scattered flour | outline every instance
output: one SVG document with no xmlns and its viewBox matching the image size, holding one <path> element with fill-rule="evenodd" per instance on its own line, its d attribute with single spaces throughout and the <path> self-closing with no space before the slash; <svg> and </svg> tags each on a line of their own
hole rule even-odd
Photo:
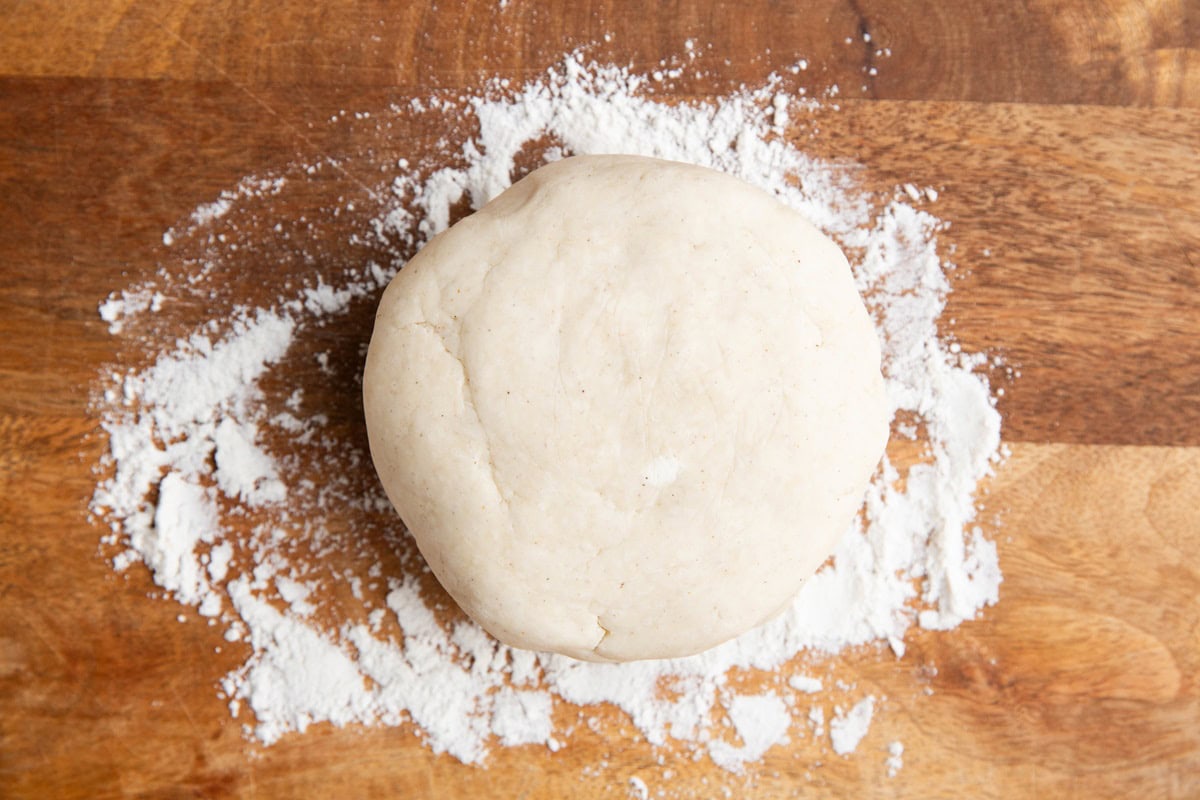
<svg viewBox="0 0 1200 800">
<path fill-rule="evenodd" d="M 772 692 L 756 696 L 734 695 L 726 706 L 728 715 L 735 731 L 743 743 L 741 747 L 735 747 L 722 740 L 715 740 L 709 743 L 708 752 L 714 763 L 732 772 L 743 772 L 745 764 L 758 761 L 772 745 L 787 743 L 787 733 L 791 723 L 791 716 L 784 702 Z"/>
<path fill-rule="evenodd" d="M 818 679 L 802 675 L 793 675 L 788 680 L 788 685 L 797 691 L 810 694 L 819 693 L 823 687 L 822 681 Z"/>
<path fill-rule="evenodd" d="M 835 753 L 844 756 L 854 752 L 869 730 L 875 708 L 875 697 L 868 696 L 859 702 L 848 712 L 844 713 L 840 708 L 836 709 L 834 717 L 829 724 L 831 745 Z"/>
<path fill-rule="evenodd" d="M 173 261 L 152 281 L 113 294 L 99 306 L 101 319 L 148 364 L 106 370 L 97 387 L 93 407 L 110 442 L 91 505 L 118 571 L 144 561 L 161 587 L 224 629 L 226 641 L 246 648 L 246 661 L 222 680 L 222 692 L 249 735 L 266 744 L 316 723 L 414 725 L 431 751 L 481 763 L 492 745 L 570 746 L 569 728 L 556 721 L 555 706 L 607 703 L 619 707 L 652 747 L 671 744 L 737 773 L 789 736 L 794 696 L 731 690 L 727 673 L 777 671 L 801 653 L 820 654 L 880 641 L 902 658 L 908 628 L 951 629 L 997 600 L 1001 578 L 995 546 L 975 524 L 975 489 L 999 457 L 1001 424 L 981 369 L 988 359 L 943 344 L 936 328 L 950 288 L 936 242 L 944 223 L 911 202 L 936 199 L 932 189 L 879 198 L 857 186 L 852 169 L 809 158 L 781 135 L 815 108 L 776 78 L 710 103 L 668 104 L 646 94 L 649 78 L 571 56 L 560 67 L 522 87 L 492 83 L 471 97 L 435 96 L 368 116 L 378 132 L 370 153 L 389 149 L 387 133 L 413 115 L 475 122 L 475 136 L 443 139 L 432 154 L 394 153 L 358 202 L 368 215 L 346 246 L 368 245 L 391 254 L 390 261 L 316 272 L 320 258 L 307 253 L 283 280 L 255 277 L 258 306 L 239 299 L 235 267 L 239 255 L 263 246 L 240 227 L 256 212 L 277 244 L 321 232 L 311 219 L 270 219 L 270 199 L 331 169 L 344 173 L 349 157 L 319 159 L 274 177 L 245 179 L 163 236 Z M 862 518 L 849 530 L 831 563 L 807 582 L 792 606 L 774 621 L 694 658 L 617 665 L 588 663 L 505 648 L 446 605 L 378 488 L 361 436 L 348 438 L 333 409 L 313 407 L 306 387 L 291 383 L 293 354 L 321 352 L 318 377 L 345 376 L 341 392 L 356 393 L 362 352 L 339 358 L 327 352 L 340 320 L 366 309 L 416 247 L 449 225 L 462 202 L 478 209 L 533 164 L 572 154 L 626 152 L 691 162 L 727 171 L 772 192 L 843 244 L 878 325 L 897 438 L 922 439 L 927 454 L 915 464 L 886 458 L 868 493 Z M 852 753 L 870 725 L 875 700 L 868 698 L 829 723 L 834 752 Z M 150 314 L 183 297 L 211 315 L 183 334 L 164 335 Z M 822 681 L 795 674 L 787 682 L 796 692 L 821 693 Z M 661 460 L 645 466 L 650 479 L 665 479 L 677 465 Z M 813 705 L 806 720 L 818 737 L 824 732 L 825 712 Z M 628 780 L 632 794 L 649 792 L 641 778 Z M 340 197 L 332 216 L 356 210 Z"/>
<path fill-rule="evenodd" d="M 553 708 L 552 698 L 545 692 L 515 690 L 505 687 L 496 693 L 492 715 L 491 729 L 503 746 L 546 743 L 552 738 L 553 728 L 552 712 Z"/>
<path fill-rule="evenodd" d="M 904 745 L 899 741 L 892 741 L 888 747 L 888 756 L 885 763 L 888 771 L 889 778 L 893 778 L 899 773 L 903 766 L 903 759 Z"/>
<path fill-rule="evenodd" d="M 282 191 L 287 181 L 283 178 L 261 179 L 247 176 L 232 189 L 223 191 L 216 200 L 199 206 L 191 213 L 191 222 L 196 226 L 206 226 L 226 215 L 239 199 L 254 196 L 275 195 Z M 175 237 L 174 231 L 169 231 L 164 234 L 163 242 L 168 246 L 174 243 Z"/>
<path fill-rule="evenodd" d="M 112 294 L 97 308 L 101 319 L 109 323 L 109 333 L 118 335 L 123 329 L 125 316 L 138 316 L 147 311 L 156 313 L 161 310 L 165 297 L 161 292 L 131 287 L 121 292 Z"/>
<path fill-rule="evenodd" d="M 824 734 L 825 716 L 823 708 L 818 706 L 811 707 L 807 716 L 807 721 L 813 732 L 814 737 L 820 737 Z"/>
</svg>

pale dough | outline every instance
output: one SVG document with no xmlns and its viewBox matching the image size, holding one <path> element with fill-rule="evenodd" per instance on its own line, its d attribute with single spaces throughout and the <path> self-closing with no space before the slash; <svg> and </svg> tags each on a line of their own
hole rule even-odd
<svg viewBox="0 0 1200 800">
<path fill-rule="evenodd" d="M 541 168 L 429 243 L 395 278 L 381 300 L 364 376 L 364 402 L 372 455 L 386 491 L 440 582 L 470 616 L 506 644 L 593 660 L 660 658 L 695 653 L 742 633 L 779 613 L 847 531 L 887 440 L 888 418 L 876 334 L 840 249 L 805 220 L 768 194 L 725 174 L 679 163 L 629 156 L 574 157 Z"/>
</svg>

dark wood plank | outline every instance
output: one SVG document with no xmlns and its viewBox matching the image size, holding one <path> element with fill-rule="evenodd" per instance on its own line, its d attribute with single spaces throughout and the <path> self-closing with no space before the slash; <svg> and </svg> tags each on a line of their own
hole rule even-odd
<svg viewBox="0 0 1200 800">
<path fill-rule="evenodd" d="M 905 180 L 939 189 L 939 200 L 926 208 L 952 225 L 941 237 L 947 259 L 957 264 L 944 328 L 967 347 L 1000 355 L 1007 365 L 993 372 L 995 382 L 1008 388 L 999 405 L 1005 417 L 1005 437 L 1014 441 L 1187 445 L 1200 444 L 1200 187 L 1189 166 L 1200 163 L 1200 116 L 1196 112 L 998 105 L 862 103 L 844 103 L 841 112 L 822 114 L 815 123 L 822 133 L 804 145 L 813 153 L 870 164 L 862 178 L 884 193 Z M 1008 367 L 1021 371 L 1021 378 L 1009 387 Z"/>
<path fill-rule="evenodd" d="M 996 353 L 1023 375 L 1011 388 L 1003 367 L 993 377 L 1007 388 L 1001 406 L 1012 441 L 1200 445 L 1200 202 L 1199 113 L 1187 111 L 869 102 L 849 103 L 817 114 L 820 135 L 809 139 L 803 119 L 794 133 L 813 154 L 871 165 L 857 174 L 867 186 L 888 197 L 905 180 L 940 188 L 940 199 L 928 209 L 953 224 L 942 236 L 944 254 L 959 265 L 947 318 L 964 346 Z M 246 174 L 260 174 L 321 154 L 347 156 L 344 173 L 324 176 L 274 202 L 269 211 L 280 219 L 296 218 L 377 181 L 379 158 L 427 151 L 439 133 L 429 121 L 400 119 L 389 129 L 326 123 L 331 109 L 386 109 L 390 93 L 307 89 L 296 105 L 285 91 L 264 92 L 256 103 L 232 85 L 64 79 L 1 80 L 0 139 L 0 217 L 0 261 L 13 267 L 0 274 L 6 334 L 0 341 L 0 367 L 11 379 L 0 408 L 78 410 L 94 370 L 115 347 L 94 309 L 108 292 L 152 274 L 164 252 L 160 233 Z M 370 200 L 362 200 L 359 217 L 325 221 L 321 234 L 335 264 L 357 257 L 387 258 L 384 252 L 349 253 L 335 245 L 369 214 Z M 267 241 L 252 281 L 283 280 L 297 253 Z M 366 308 L 345 323 L 350 338 L 369 336 L 370 314 Z"/>
<path fill-rule="evenodd" d="M 678 92 L 723 90 L 742 82 L 756 82 L 805 58 L 814 66 L 805 78 L 813 89 L 838 83 L 847 97 L 1193 107 L 1200 105 L 1200 17 L 1195 0 L 1034 0 L 1019 4 L 982 0 L 821 0 L 722 2 L 679 0 L 650 9 L 636 0 L 598 0 L 550 4 L 528 0 L 426 0 L 398 5 L 379 0 L 368 2 L 284 3 L 262 0 L 232 5 L 145 0 L 61 4 L 52 0 L 28 0 L 13 7 L 0 27 L 0 74 L 231 81 L 247 87 L 321 85 L 340 86 L 465 87 L 495 73 L 523 76 L 535 75 L 576 46 L 601 59 L 652 70 L 664 57 L 683 56 L 689 38 L 703 54 L 708 77 L 678 83 Z"/>
</svg>

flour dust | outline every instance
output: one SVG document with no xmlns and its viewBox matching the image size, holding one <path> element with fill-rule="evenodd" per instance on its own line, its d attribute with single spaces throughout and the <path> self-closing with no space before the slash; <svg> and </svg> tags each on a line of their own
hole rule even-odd
<svg viewBox="0 0 1200 800">
<path fill-rule="evenodd" d="M 996 601 L 1001 580 L 996 548 L 976 523 L 975 490 L 1000 457 L 1000 419 L 981 369 L 987 359 L 940 340 L 937 325 L 951 287 L 936 241 L 945 224 L 927 210 L 937 193 L 909 185 L 881 197 L 860 187 L 857 167 L 807 157 L 785 134 L 820 103 L 797 95 L 778 77 L 710 102 L 670 103 L 650 91 L 656 79 L 572 56 L 541 78 L 519 87 L 496 81 L 473 94 L 423 97 L 371 114 L 337 115 L 328 125 L 356 123 L 374 133 L 369 146 L 244 179 L 164 233 L 163 265 L 153 278 L 112 293 L 98 308 L 120 348 L 117 362 L 98 380 L 92 407 L 110 443 L 90 506 L 115 570 L 144 565 L 160 588 L 218 629 L 245 660 L 221 680 L 219 690 L 250 737 L 267 744 L 316 724 L 413 725 L 430 750 L 478 765 L 495 746 L 570 747 L 581 725 L 603 735 L 596 704 L 618 707 L 652 749 L 674 749 L 740 774 L 791 738 L 826 736 L 835 755 L 852 754 L 888 704 L 838 681 L 846 710 L 829 700 L 834 684 L 799 672 L 844 649 L 877 642 L 901 658 L 910 627 L 948 631 Z M 432 579 L 377 484 L 364 443 L 358 384 L 375 301 L 383 287 L 421 244 L 539 163 L 582 153 L 631 153 L 690 162 L 728 172 L 768 190 L 842 244 L 878 326 L 893 417 L 893 447 L 870 487 L 861 515 L 831 560 L 776 620 L 699 656 L 660 662 L 593 664 L 501 646 L 456 610 Z M 321 199 L 322 182 L 332 176 L 347 193 Z M 759 675 L 757 688 L 743 691 L 734 675 Z M 900 769 L 902 744 L 889 749 L 889 770 Z M 404 132 L 417 129 L 443 132 L 423 140 Z"/>
</svg>

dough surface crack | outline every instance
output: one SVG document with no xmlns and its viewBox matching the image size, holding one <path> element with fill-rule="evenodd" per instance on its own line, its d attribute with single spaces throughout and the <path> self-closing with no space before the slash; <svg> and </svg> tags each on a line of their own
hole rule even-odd
<svg viewBox="0 0 1200 800">
<path fill-rule="evenodd" d="M 416 327 L 429 331 L 437 340 L 446 354 L 458 364 L 462 377 L 463 392 L 462 393 L 464 404 L 471 409 L 475 417 L 483 444 L 484 453 L 490 476 L 500 502 L 504 507 L 511 531 L 513 526 L 511 505 L 508 497 L 502 488 L 497 467 L 494 460 L 490 436 L 483 422 L 475 401 L 473 386 L 465 359 L 449 347 L 442 329 L 432 322 L 424 321 L 415 323 Z"/>
</svg>

